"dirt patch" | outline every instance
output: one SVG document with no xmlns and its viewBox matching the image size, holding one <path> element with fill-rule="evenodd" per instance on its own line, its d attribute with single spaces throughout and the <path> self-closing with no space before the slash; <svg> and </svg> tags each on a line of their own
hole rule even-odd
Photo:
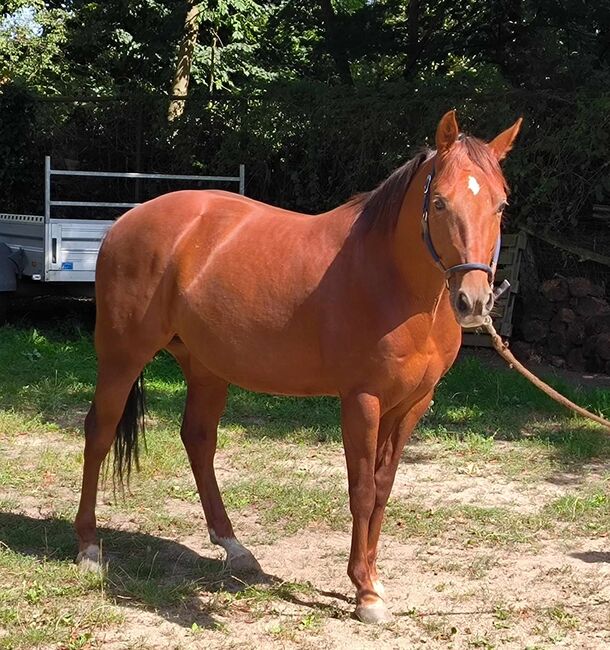
<svg viewBox="0 0 610 650">
<path fill-rule="evenodd" d="M 603 553 L 586 540 L 576 540 L 568 546 L 549 544 L 541 554 L 524 554 L 523 550 L 489 554 L 476 549 L 427 548 L 425 543 L 403 544 L 387 537 L 381 547 L 380 564 L 395 622 L 382 628 L 367 627 L 352 619 L 352 589 L 344 570 L 349 544 L 349 534 L 315 528 L 270 544 L 251 545 L 263 568 L 275 580 L 309 585 L 305 592 L 287 592 L 286 596 L 259 601 L 260 595 L 219 604 L 217 592 L 201 590 L 196 608 L 190 603 L 191 619 L 184 608 L 155 613 L 129 610 L 122 626 L 96 636 L 105 648 L 145 647 L 150 648 L 298 648 L 438 648 L 499 647 L 521 648 L 536 644 L 540 647 L 601 648 L 610 642 L 608 606 L 610 562 L 583 562 L 579 553 Z"/>
<path fill-rule="evenodd" d="M 289 648 L 384 649 L 424 647 L 436 649 L 558 647 L 591 650 L 610 646 L 610 550 L 606 533 L 593 532 L 588 537 L 562 533 L 560 525 L 540 533 L 535 542 L 502 544 L 455 536 L 449 525 L 431 538 L 382 535 L 379 564 L 394 622 L 384 627 L 367 627 L 352 618 L 354 590 L 346 574 L 351 531 L 318 522 L 290 535 L 267 526 L 260 512 L 264 505 L 237 508 L 231 515 L 238 537 L 253 551 L 267 575 L 253 585 L 222 572 L 223 552 L 209 541 L 201 508 L 185 467 L 178 467 L 168 476 L 150 477 L 138 488 L 138 477 L 134 477 L 134 491 L 119 508 L 110 489 L 100 495 L 98 518 L 109 538 L 106 548 L 113 570 L 104 597 L 123 622 L 90 629 L 89 648 L 120 649 Z M 436 443 L 419 443 L 409 448 L 397 476 L 393 498 L 431 509 L 476 506 L 527 515 L 537 513 L 548 504 L 607 476 L 610 470 L 606 463 L 589 464 L 577 472 L 557 472 L 553 481 L 539 475 L 511 478 L 481 457 L 474 464 L 457 456 L 452 463 Z M 273 456 L 265 456 L 266 450 L 230 447 L 219 452 L 218 475 L 222 488 L 263 474 L 289 482 L 296 476 L 307 485 L 346 481 L 343 453 L 339 446 L 314 447 L 277 443 Z M 58 508 L 73 509 L 79 494 L 60 482 L 51 482 L 46 489 L 38 480 L 35 487 L 7 486 L 2 495 L 11 510 L 33 519 L 51 519 Z M 3 447 L 11 448 L 15 463 L 48 447 L 72 450 L 73 445 L 63 437 L 52 435 L 42 443 L 38 439 L 4 441 Z M 166 480 L 169 494 L 153 503 L 146 491 Z M 507 451 L 519 453 L 518 447 L 504 442 Z M 256 453 L 267 459 L 267 464 L 258 463 Z"/>
</svg>

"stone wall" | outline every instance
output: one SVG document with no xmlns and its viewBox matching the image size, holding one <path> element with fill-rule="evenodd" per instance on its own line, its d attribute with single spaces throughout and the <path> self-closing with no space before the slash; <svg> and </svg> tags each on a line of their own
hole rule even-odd
<svg viewBox="0 0 610 650">
<path fill-rule="evenodd" d="M 560 367 L 565 366 L 571 369 L 610 373 L 610 304 L 605 296 L 604 288 L 583 277 L 557 278 L 543 281 L 539 291 L 523 303 L 523 315 L 520 325 L 520 340 L 512 346 L 516 354 L 526 357 L 534 353 Z"/>
</svg>

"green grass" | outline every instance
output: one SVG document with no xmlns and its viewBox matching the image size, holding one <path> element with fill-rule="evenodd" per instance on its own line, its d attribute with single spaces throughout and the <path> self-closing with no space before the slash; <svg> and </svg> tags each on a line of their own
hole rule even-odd
<svg viewBox="0 0 610 650">
<path fill-rule="evenodd" d="M 95 387 L 95 359 L 90 335 L 70 322 L 50 329 L 0 328 L 0 639 L 0 650 L 54 646 L 71 649 L 94 647 L 99 630 L 120 625 L 127 607 L 162 612 L 196 635 L 225 629 L 217 614 L 246 611 L 255 617 L 269 615 L 278 603 L 316 602 L 316 595 L 307 583 L 275 582 L 264 587 L 239 583 L 227 575 L 222 562 L 196 554 L 177 540 L 206 534 L 190 467 L 178 433 L 185 393 L 181 372 L 168 354 L 160 354 L 146 371 L 149 411 L 146 453 L 142 456 L 142 468 L 125 495 L 113 494 L 111 480 L 101 498 L 100 527 L 110 563 L 105 577 L 81 575 L 72 564 L 75 548 L 72 524 L 78 498 L 82 458 L 82 423 Z M 414 456 L 421 465 L 430 460 L 466 477 L 503 475 L 503 479 L 524 483 L 573 477 L 569 493 L 525 513 L 506 507 L 429 504 L 411 497 L 390 499 L 384 532 L 421 549 L 435 543 L 455 549 L 481 548 L 487 555 L 460 571 L 471 580 L 483 580 L 495 568 L 490 554 L 512 548 L 532 550 L 545 539 L 603 538 L 610 527 L 610 505 L 603 466 L 610 457 L 610 442 L 601 429 L 563 411 L 512 371 L 489 367 L 476 357 L 461 359 L 440 384 L 432 407 L 417 430 L 417 444 L 406 450 L 402 472 Z M 232 517 L 253 516 L 267 541 L 308 529 L 322 535 L 326 529 L 349 532 L 350 520 L 340 439 L 338 400 L 331 398 L 302 399 L 259 395 L 232 387 L 220 434 L 223 495 Z M 308 614 L 279 620 L 268 632 L 274 637 L 297 643 L 323 628 L 325 617 L 345 617 L 345 609 L 312 607 Z M 553 383 L 581 404 L 610 415 L 610 391 L 583 392 Z M 553 607 L 544 610 L 543 621 L 567 635 L 579 622 L 565 608 Z M 499 631 L 514 620 L 508 603 L 501 604 L 491 617 Z M 454 629 L 440 621 L 430 635 L 450 639 Z M 486 635 L 472 640 L 473 647 L 489 647 Z M 593 479 L 585 477 L 591 467 L 601 467 Z"/>
<path fill-rule="evenodd" d="M 465 505 L 430 508 L 401 499 L 391 499 L 386 510 L 386 521 L 385 530 L 405 541 L 421 538 L 428 540 L 449 538 L 455 543 L 466 546 L 490 546 L 524 544 L 535 545 L 541 531 L 549 530 L 553 525 L 552 516 L 543 514 L 525 514 L 513 511 L 507 508 L 491 507 L 481 507 Z"/>
<path fill-rule="evenodd" d="M 97 575 L 80 573 L 72 562 L 40 559 L 4 548 L 0 548 L 0 628 L 9 632 L 0 637 L 0 648 L 4 650 L 33 647 L 45 643 L 69 643 L 86 636 L 91 628 L 101 629 L 121 621 L 121 612 L 106 600 L 103 593 L 103 582 Z"/>
<path fill-rule="evenodd" d="M 555 447 L 566 457 L 587 458 L 610 455 L 610 441 L 599 433 L 599 429 L 571 416 L 516 373 L 488 367 L 476 358 L 466 357 L 458 362 L 439 385 L 433 404 L 420 426 L 420 437 L 447 440 L 471 440 L 487 438 L 498 440 L 532 439 Z M 47 426 L 65 426 L 67 419 L 74 428 L 79 428 L 93 392 L 95 377 L 94 353 L 89 335 L 76 330 L 69 336 L 58 337 L 56 333 L 6 327 L 0 328 L 0 421 L 9 433 Z M 303 443 L 340 442 L 338 401 L 332 398 L 292 398 L 255 394 L 233 387 L 223 421 L 224 428 L 251 439 L 283 439 Z M 176 429 L 181 417 L 185 390 L 180 371 L 170 355 L 162 352 L 147 369 L 146 376 L 151 416 L 158 427 Z M 586 393 L 552 380 L 555 387 L 594 411 L 610 414 L 610 391 L 594 390 Z"/>
<path fill-rule="evenodd" d="M 604 485 L 596 489 L 588 489 L 583 492 L 565 496 L 555 500 L 545 507 L 545 511 L 559 521 L 564 522 L 572 529 L 584 535 L 606 535 L 610 529 L 610 497 L 608 493 L 608 486 Z"/>
<path fill-rule="evenodd" d="M 610 439 L 601 432 L 600 428 L 572 415 L 541 392 L 524 378 L 513 371 L 488 367 L 475 357 L 465 357 L 458 362 L 441 382 L 434 398 L 434 403 L 420 424 L 420 437 L 436 439 L 466 438 L 470 436 L 489 437 L 499 440 L 535 440 L 542 444 L 549 444 L 557 449 L 558 457 L 581 459 L 610 456 Z M 610 391 L 598 389 L 587 391 L 579 390 L 553 378 L 548 383 L 574 401 L 595 412 L 610 416 Z"/>
<path fill-rule="evenodd" d="M 346 491 L 337 485 L 328 485 L 324 487 L 312 486 L 302 481 L 279 482 L 275 480 L 263 479 L 250 479 L 228 486 L 224 491 L 224 499 L 228 508 L 239 510 L 254 506 L 259 512 L 264 523 L 277 533 L 291 534 L 312 524 L 325 524 L 335 528 L 345 528 L 349 521 L 349 511 L 347 506 Z"/>
</svg>

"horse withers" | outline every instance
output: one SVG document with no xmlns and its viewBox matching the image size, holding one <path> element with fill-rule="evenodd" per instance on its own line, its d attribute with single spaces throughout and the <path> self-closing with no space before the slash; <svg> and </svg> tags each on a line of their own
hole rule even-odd
<svg viewBox="0 0 610 650">
<path fill-rule="evenodd" d="M 131 209 L 112 226 L 99 253 L 96 278 L 97 316 L 95 335 L 98 371 L 94 400 L 85 421 L 85 447 L 82 492 L 75 524 L 79 543 L 78 562 L 95 566 L 100 560 L 95 513 L 100 466 L 114 443 L 114 474 L 121 480 L 138 460 L 138 433 L 142 418 L 142 370 L 160 349 L 166 349 L 178 360 L 188 386 L 181 432 L 204 510 L 211 541 L 224 547 L 232 571 L 260 569 L 254 556 L 237 540 L 223 504 L 213 467 L 219 421 L 224 410 L 229 383 L 254 391 L 297 396 L 330 395 L 339 397 L 353 527 L 348 573 L 356 589 L 356 616 L 364 622 L 382 622 L 390 619 L 376 565 L 378 542 L 384 512 L 404 445 L 429 404 L 438 381 L 453 364 L 461 342 L 461 325 L 476 326 L 483 322 L 493 306 L 493 280 L 507 187 L 499 165 L 518 135 L 521 119 L 489 143 L 460 134 L 453 110 L 442 118 L 436 131 L 436 150 L 418 154 L 372 191 L 356 197 L 332 211 L 313 216 L 295 213 L 222 191 L 182 191 L 165 195 Z"/>
</svg>

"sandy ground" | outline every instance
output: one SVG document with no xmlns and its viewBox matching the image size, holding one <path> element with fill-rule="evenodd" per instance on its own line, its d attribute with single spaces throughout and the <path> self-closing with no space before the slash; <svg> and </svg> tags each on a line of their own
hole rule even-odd
<svg viewBox="0 0 610 650">
<path fill-rule="evenodd" d="M 382 627 L 366 626 L 353 619 L 353 590 L 345 572 L 350 540 L 349 531 L 340 532 L 317 525 L 290 536 L 269 538 L 255 510 L 234 517 L 235 529 L 259 559 L 276 596 L 260 600 L 261 587 L 253 596 L 227 602 L 220 598 L 217 590 L 201 588 L 194 601 L 163 611 L 152 612 L 124 606 L 125 624 L 95 635 L 101 647 L 115 650 L 133 648 L 202 648 L 369 648 L 377 650 L 395 648 L 610 648 L 610 546 L 607 538 L 553 538 L 542 531 L 537 544 L 509 546 L 462 545 L 454 540 L 450 529 L 432 541 L 418 539 L 408 544 L 388 535 L 383 536 L 379 564 L 394 622 Z M 420 461 L 403 463 L 397 478 L 394 496 L 408 495 L 432 507 L 457 504 L 507 507 L 518 512 L 533 513 L 551 500 L 568 493 L 575 481 L 583 481 L 583 475 L 563 481 L 513 481 L 491 471 L 483 476 L 427 459 L 423 453 Z M 196 504 L 165 504 L 201 521 L 201 533 L 176 540 L 200 556 L 222 559 L 222 553 L 206 540 L 204 521 Z M 341 453 L 334 451 L 320 457 L 318 452 L 309 464 L 301 459 L 293 462 L 312 473 L 341 474 L 343 470 Z M 285 593 L 276 586 L 286 582 L 309 583 L 311 590 Z M 230 462 L 226 455 L 220 458 L 222 480 L 231 480 Z"/>
</svg>

